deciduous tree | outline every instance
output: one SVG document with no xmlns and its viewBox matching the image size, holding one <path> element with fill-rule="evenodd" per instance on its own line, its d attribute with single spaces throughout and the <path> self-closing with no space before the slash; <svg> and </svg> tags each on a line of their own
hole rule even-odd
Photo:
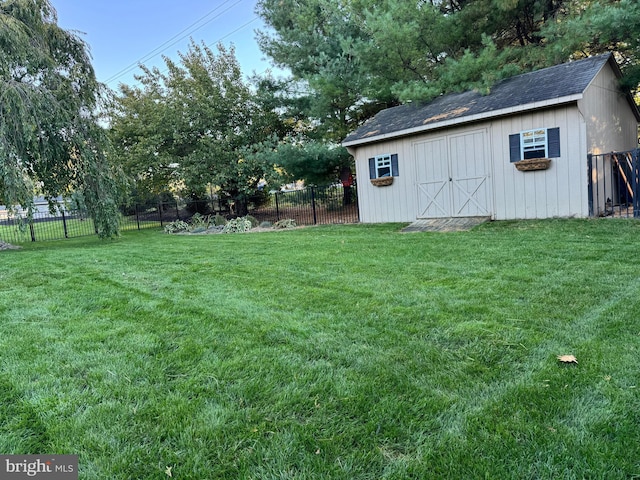
<svg viewBox="0 0 640 480">
<path fill-rule="evenodd" d="M 257 158 L 246 154 L 247 148 L 268 138 L 279 129 L 279 118 L 268 108 L 262 108 L 248 83 L 244 81 L 233 47 L 228 49 L 221 44 L 217 45 L 217 53 L 205 45 L 192 43 L 188 52 L 180 55 L 179 63 L 165 58 L 166 70 L 146 69 L 138 78 L 141 86 L 123 87 L 116 101 L 116 109 L 112 118 L 112 137 L 127 172 L 136 177 L 140 185 L 152 190 L 163 190 L 171 184 L 184 184 L 186 194 L 203 195 L 209 185 L 215 186 L 226 196 L 237 197 L 254 193 L 260 181 L 271 179 L 275 171 L 273 165 L 261 163 Z"/>
<path fill-rule="evenodd" d="M 108 238 L 118 232 L 116 186 L 108 160 L 109 144 L 104 129 L 98 124 L 97 111 L 103 88 L 96 80 L 86 44 L 74 33 L 63 30 L 57 24 L 56 13 L 49 0 L 0 0 L 0 201 L 11 208 L 20 205 L 30 210 L 35 192 L 43 193 L 48 199 L 74 192 L 83 192 L 86 205 L 95 222 L 99 234 Z"/>
</svg>

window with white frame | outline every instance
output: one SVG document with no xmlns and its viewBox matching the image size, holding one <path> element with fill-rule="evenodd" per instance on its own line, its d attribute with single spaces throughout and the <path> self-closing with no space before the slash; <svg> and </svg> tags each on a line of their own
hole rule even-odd
<svg viewBox="0 0 640 480">
<path fill-rule="evenodd" d="M 560 151 L 560 128 L 539 128 L 520 132 L 520 133 L 509 135 L 510 161 L 515 162 L 522 160 L 541 158 L 557 158 L 561 156 Z"/>
<path fill-rule="evenodd" d="M 398 170 L 398 154 L 383 154 L 370 158 L 369 159 L 369 167 L 370 179 L 394 176 L 394 177 L 399 175 Z"/>
<path fill-rule="evenodd" d="M 376 157 L 376 178 L 391 176 L 391 155 L 381 155 Z"/>
<path fill-rule="evenodd" d="M 546 129 L 536 129 L 527 131 L 521 132 L 520 136 L 521 140 L 521 150 L 523 159 L 547 158 L 547 133 Z"/>
</svg>

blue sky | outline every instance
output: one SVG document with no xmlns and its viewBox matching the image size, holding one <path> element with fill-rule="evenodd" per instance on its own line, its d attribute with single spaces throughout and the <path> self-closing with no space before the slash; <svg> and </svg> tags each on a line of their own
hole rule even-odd
<svg viewBox="0 0 640 480">
<path fill-rule="evenodd" d="M 137 63 L 164 68 L 163 55 L 177 60 L 177 52 L 187 52 L 190 37 L 213 47 L 220 41 L 228 46 L 232 43 L 236 49 L 236 55 L 245 76 L 271 69 L 278 73 L 260 51 L 257 45 L 255 31 L 265 29 L 264 25 L 255 12 L 256 0 L 51 0 L 58 14 L 58 25 L 65 29 L 77 31 L 89 45 L 98 80 L 115 89 L 119 83 L 134 84 L 133 74 L 140 73 Z"/>
</svg>

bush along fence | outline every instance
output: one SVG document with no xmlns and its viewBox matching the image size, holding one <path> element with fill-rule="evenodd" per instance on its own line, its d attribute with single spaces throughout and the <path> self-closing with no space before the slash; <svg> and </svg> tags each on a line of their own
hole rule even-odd
<svg viewBox="0 0 640 480">
<path fill-rule="evenodd" d="M 203 215 L 219 215 L 227 219 L 250 215 L 260 222 L 277 222 L 291 218 L 298 225 L 355 223 L 359 222 L 356 186 L 344 188 L 341 184 L 322 187 L 309 187 L 299 190 L 265 193 L 257 196 L 234 200 L 216 197 L 204 200 L 180 200 L 144 206 L 137 204 L 121 208 L 121 231 L 128 231 L 162 227 L 166 224 L 178 220 L 188 221 L 196 213 Z M 48 211 L 48 206 L 38 206 L 30 221 L 11 215 L 5 210 L 0 210 L 0 240 L 16 244 L 39 241 L 54 240 L 92 235 L 97 233 L 91 218 L 79 211 L 67 211 L 61 204 L 54 214 Z"/>
</svg>

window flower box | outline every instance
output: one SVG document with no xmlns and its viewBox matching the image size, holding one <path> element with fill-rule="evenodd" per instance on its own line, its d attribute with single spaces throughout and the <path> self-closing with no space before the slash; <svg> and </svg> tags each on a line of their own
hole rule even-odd
<svg viewBox="0 0 640 480">
<path fill-rule="evenodd" d="M 387 177 L 382 177 L 370 179 L 371 184 L 378 187 L 387 186 L 391 185 L 393 182 L 394 177 L 392 176 L 385 176 Z"/>
<path fill-rule="evenodd" d="M 521 160 L 513 163 L 518 171 L 524 171 L 547 170 L 552 160 L 548 158 L 534 158 L 536 159 Z"/>
</svg>

